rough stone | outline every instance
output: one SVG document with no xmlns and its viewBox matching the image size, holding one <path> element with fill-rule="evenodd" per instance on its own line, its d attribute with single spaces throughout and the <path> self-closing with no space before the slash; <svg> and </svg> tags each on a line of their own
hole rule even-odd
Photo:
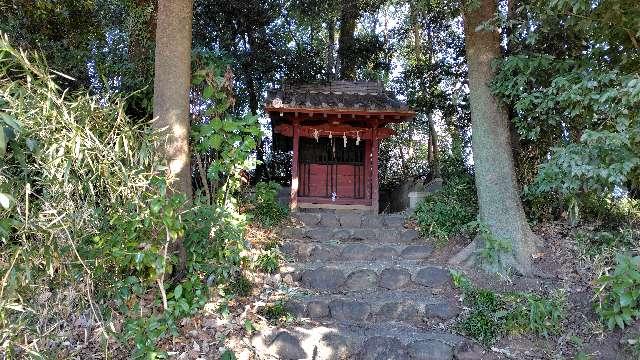
<svg viewBox="0 0 640 360">
<path fill-rule="evenodd" d="M 353 301 L 340 299 L 335 299 L 330 302 L 328 306 L 332 318 L 342 321 L 364 321 L 368 316 L 370 312 L 370 308 L 368 304 L 357 301 Z"/>
<path fill-rule="evenodd" d="M 297 316 L 304 316 L 305 312 L 305 305 L 299 301 L 290 300 L 285 303 L 285 307 L 288 312 Z"/>
<path fill-rule="evenodd" d="M 404 226 L 404 217 L 395 215 L 386 215 L 388 216 L 384 216 L 383 221 L 384 226 L 388 227 L 401 228 Z"/>
<path fill-rule="evenodd" d="M 453 357 L 453 350 L 451 346 L 440 341 L 436 340 L 425 340 L 423 341 L 417 341 L 408 345 L 408 351 L 412 360 L 451 360 Z"/>
<path fill-rule="evenodd" d="M 429 287 L 441 287 L 446 284 L 450 283 L 450 275 L 447 270 L 435 267 L 426 267 L 419 270 L 415 275 L 413 281 L 421 285 Z"/>
<path fill-rule="evenodd" d="M 397 267 L 393 268 L 387 268 L 382 271 L 379 277 L 379 286 L 383 288 L 391 290 L 395 290 L 403 287 L 410 283 L 411 279 L 411 275 L 409 271 L 403 268 Z"/>
<path fill-rule="evenodd" d="M 442 320 L 447 320 L 456 317 L 461 311 L 459 307 L 453 304 L 446 302 L 434 304 L 428 304 L 425 308 L 425 312 L 427 317 L 438 318 Z"/>
<path fill-rule="evenodd" d="M 371 256 L 372 260 L 391 260 L 395 259 L 399 257 L 398 251 L 394 248 L 390 246 L 382 246 L 380 247 L 375 247 L 371 252 Z"/>
<path fill-rule="evenodd" d="M 327 230 L 328 229 L 320 228 L 314 228 L 309 230 L 305 233 L 305 237 L 307 237 L 311 239 L 321 241 L 325 241 L 330 239 L 332 235 L 332 232 Z"/>
<path fill-rule="evenodd" d="M 400 232 L 400 240 L 404 242 L 411 242 L 416 240 L 419 236 L 417 230 L 413 229 L 406 229 Z"/>
<path fill-rule="evenodd" d="M 355 229 L 350 237 L 355 240 L 375 240 L 377 237 L 377 232 L 371 229 L 364 228 L 362 229 Z"/>
<path fill-rule="evenodd" d="M 406 302 L 393 302 L 389 303 L 385 303 L 380 309 L 377 314 L 378 317 L 382 319 L 392 320 L 413 321 L 418 320 L 418 309 L 414 304 Z"/>
<path fill-rule="evenodd" d="M 318 213 L 306 213 L 302 212 L 300 213 L 296 213 L 295 216 L 301 223 L 308 227 L 312 227 L 318 225 L 320 221 L 320 214 Z"/>
<path fill-rule="evenodd" d="M 399 340 L 389 337 L 376 336 L 368 339 L 363 343 L 359 358 L 357 359 L 361 360 L 408 360 L 408 353 Z"/>
<path fill-rule="evenodd" d="M 335 259 L 337 256 L 337 250 L 335 247 L 324 245 L 317 245 L 311 250 L 309 254 L 309 258 L 314 261 L 331 260 Z"/>
<path fill-rule="evenodd" d="M 399 230 L 395 229 L 379 229 L 378 232 L 379 240 L 383 242 L 396 242 L 400 239 L 400 234 Z"/>
<path fill-rule="evenodd" d="M 341 257 L 346 260 L 371 260 L 371 246 L 364 244 L 349 244 L 344 247 L 341 254 Z"/>
<path fill-rule="evenodd" d="M 410 245 L 405 248 L 401 253 L 401 257 L 412 260 L 416 260 L 425 259 L 432 253 L 433 249 L 430 245 Z"/>
<path fill-rule="evenodd" d="M 358 214 L 344 214 L 339 216 L 339 221 L 341 226 L 347 228 L 360 228 L 362 224 L 362 216 Z"/>
<path fill-rule="evenodd" d="M 329 316 L 329 308 L 327 303 L 323 301 L 318 300 L 314 300 L 307 303 L 307 313 L 310 318 L 323 318 Z"/>
<path fill-rule="evenodd" d="M 335 214 L 327 213 L 323 213 L 321 217 L 320 224 L 327 227 L 336 227 L 340 225 L 337 217 Z"/>
<path fill-rule="evenodd" d="M 285 359 L 289 360 L 306 358 L 308 357 L 301 345 L 299 339 L 294 336 L 286 331 L 280 331 L 269 345 L 270 350 L 271 350 L 280 357 L 278 358 L 283 360 Z"/>
<path fill-rule="evenodd" d="M 315 269 L 311 269 L 305 270 L 302 274 L 302 282 L 306 285 L 313 288 L 329 290 L 337 288 L 343 284 L 345 280 L 345 276 L 342 270 L 333 267 L 326 266 Z"/>
<path fill-rule="evenodd" d="M 492 360 L 498 358 L 494 354 L 486 352 L 480 345 L 474 343 L 468 342 L 463 342 L 462 344 L 458 345 L 454 351 L 454 359 L 459 360 Z"/>
<path fill-rule="evenodd" d="M 283 229 L 283 233 L 282 233 L 285 238 L 301 238 L 306 235 L 305 234 L 305 230 L 304 228 L 292 227 L 287 227 Z"/>
<path fill-rule="evenodd" d="M 362 225 L 363 227 L 374 228 L 378 228 L 382 227 L 382 220 L 380 216 L 374 215 L 367 215 L 363 217 L 362 221 Z"/>
<path fill-rule="evenodd" d="M 323 345 L 318 353 L 318 359 L 348 359 L 353 358 L 353 344 L 345 337 L 335 333 L 328 333 L 324 334 L 321 340 Z M 322 347 L 323 347 L 327 350 L 323 351 Z"/>
<path fill-rule="evenodd" d="M 361 290 L 372 289 L 377 287 L 377 274 L 372 270 L 366 269 L 362 269 L 356 271 L 349 274 L 344 284 L 345 287 L 351 290 Z"/>
<path fill-rule="evenodd" d="M 333 238 L 336 240 L 346 240 L 351 238 L 352 236 L 352 232 L 348 230 L 344 229 L 339 229 L 333 232 Z"/>
</svg>

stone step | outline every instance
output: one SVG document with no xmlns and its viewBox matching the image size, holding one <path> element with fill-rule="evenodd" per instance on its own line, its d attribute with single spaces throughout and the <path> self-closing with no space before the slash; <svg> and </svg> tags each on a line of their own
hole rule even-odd
<svg viewBox="0 0 640 360">
<path fill-rule="evenodd" d="M 362 322 L 380 322 L 395 321 L 416 324 L 421 324 L 427 319 L 449 320 L 455 317 L 461 312 L 455 301 L 450 301 L 434 295 L 428 290 L 418 289 L 416 290 L 394 291 L 381 291 L 374 293 L 343 295 L 309 295 L 290 299 L 287 303 L 288 310 L 295 315 L 302 318 L 310 318 L 316 320 L 328 320 Z"/>
<path fill-rule="evenodd" d="M 332 261 L 297 263 L 286 265 L 281 268 L 281 273 L 285 275 L 290 274 L 294 280 L 300 282 L 304 287 L 328 292 L 375 291 L 382 289 L 393 290 L 415 288 L 426 288 L 439 289 L 451 287 L 451 278 L 448 270 L 434 266 L 420 260 L 409 260 L 355 261 L 337 262 Z"/>
<path fill-rule="evenodd" d="M 329 242 L 303 241 L 288 241 L 280 247 L 284 254 L 296 259 L 298 261 L 324 261 L 331 260 L 335 261 L 342 260 L 346 261 L 359 260 L 396 260 L 400 259 L 411 260 L 427 260 L 433 251 L 433 246 L 422 244 L 409 245 L 405 244 L 375 244 L 333 241 Z"/>
<path fill-rule="evenodd" d="M 265 329 L 251 337 L 251 343 L 262 358 L 332 360 L 342 359 L 371 360 L 375 359 L 394 360 L 453 360 L 455 349 L 463 346 L 467 343 L 464 338 L 457 335 L 438 331 L 423 329 L 415 326 L 393 322 L 389 322 L 382 324 L 356 324 L 348 322 L 329 322 L 316 325 L 311 324 L 293 327 L 287 329 L 277 328 Z"/>
<path fill-rule="evenodd" d="M 317 212 L 298 212 L 293 214 L 293 217 L 300 221 L 304 226 L 309 227 L 323 226 L 330 227 L 363 228 L 402 228 L 405 221 L 405 216 L 393 214 L 387 215 L 380 215 L 360 214 L 355 212 L 339 213 Z"/>
<path fill-rule="evenodd" d="M 371 228 L 328 227 L 326 226 L 317 226 L 315 227 L 290 227 L 283 229 L 283 234 L 286 238 L 293 239 L 309 239 L 317 241 L 327 241 L 331 240 L 340 241 L 369 242 L 367 243 L 416 243 L 419 237 L 416 229 L 394 228 L 389 229 Z"/>
</svg>

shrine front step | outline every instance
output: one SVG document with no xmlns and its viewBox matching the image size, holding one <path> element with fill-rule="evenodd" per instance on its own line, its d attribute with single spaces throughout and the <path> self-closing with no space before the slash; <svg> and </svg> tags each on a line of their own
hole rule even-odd
<svg viewBox="0 0 640 360">
<path fill-rule="evenodd" d="M 283 233 L 286 238 L 291 239 L 314 241 L 360 242 L 371 243 L 378 243 L 411 244 L 417 242 L 419 237 L 418 233 L 415 229 L 395 228 L 360 228 L 317 226 L 315 227 L 291 227 L 284 229 Z"/>
<path fill-rule="evenodd" d="M 375 215 L 367 214 L 356 211 L 349 211 L 345 212 L 297 212 L 292 215 L 306 227 L 316 227 L 316 226 L 352 228 L 366 228 L 370 229 L 381 228 L 401 228 L 404 226 L 405 216 L 393 214 L 387 215 Z"/>
</svg>

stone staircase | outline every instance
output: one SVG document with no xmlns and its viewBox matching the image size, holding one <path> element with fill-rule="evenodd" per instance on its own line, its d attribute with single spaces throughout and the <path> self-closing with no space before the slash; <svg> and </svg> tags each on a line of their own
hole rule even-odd
<svg viewBox="0 0 640 360">
<path fill-rule="evenodd" d="M 379 359 L 446 360 L 466 358 L 460 348 L 468 345 L 464 338 L 440 329 L 439 325 L 456 317 L 460 312 L 448 270 L 428 263 L 432 248 L 419 239 L 415 230 L 404 228 L 404 217 L 396 215 L 375 216 L 355 213 L 295 213 L 300 226 L 285 229 L 285 240 L 281 248 L 289 261 L 281 268 L 281 275 L 294 283 L 298 294 L 288 299 L 287 308 L 302 321 L 291 327 L 266 329 L 252 338 L 252 343 L 260 359 Z"/>
</svg>

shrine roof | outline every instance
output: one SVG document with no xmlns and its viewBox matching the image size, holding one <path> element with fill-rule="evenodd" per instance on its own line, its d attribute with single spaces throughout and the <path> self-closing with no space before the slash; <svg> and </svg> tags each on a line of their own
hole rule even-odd
<svg viewBox="0 0 640 360">
<path fill-rule="evenodd" d="M 285 85 L 278 89 L 268 91 L 265 107 L 267 112 L 291 112 L 295 111 L 308 112 L 368 113 L 396 113 L 413 118 L 414 113 L 405 103 L 397 99 L 393 93 L 385 90 L 381 82 L 355 81 L 332 81 L 325 83 L 317 84 Z"/>
</svg>

